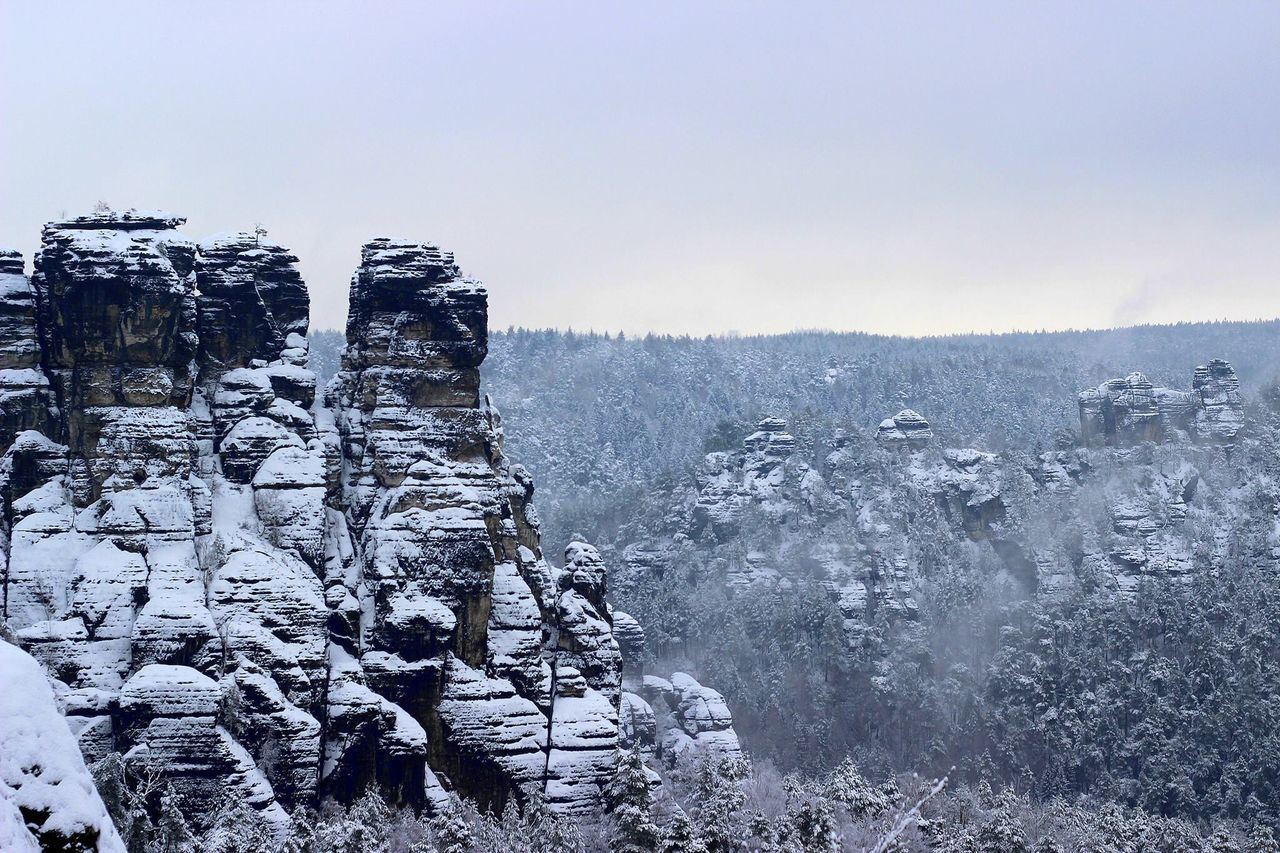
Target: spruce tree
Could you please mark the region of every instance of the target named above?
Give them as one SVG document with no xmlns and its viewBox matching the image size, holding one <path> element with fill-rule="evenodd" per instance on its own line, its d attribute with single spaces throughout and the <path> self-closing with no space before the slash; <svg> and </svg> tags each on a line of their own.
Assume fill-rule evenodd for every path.
<svg viewBox="0 0 1280 853">
<path fill-rule="evenodd" d="M 604 791 L 613 824 L 613 831 L 609 848 L 616 853 L 651 853 L 658 848 L 661 841 L 658 828 L 652 817 L 652 797 L 649 774 L 639 750 L 622 750 L 614 774 Z"/>
<path fill-rule="evenodd" d="M 733 849 L 740 839 L 741 831 L 739 813 L 747 797 L 739 783 L 748 775 L 749 767 L 743 759 L 708 757 L 699 762 L 695 774 L 696 810 L 695 815 L 698 832 L 711 853 L 718 853 Z"/>
<path fill-rule="evenodd" d="M 166 784 L 160 796 L 159 816 L 152 834 L 151 853 L 196 853 L 197 847 L 196 840 L 179 805 L 179 797 L 171 784 Z"/>
<path fill-rule="evenodd" d="M 215 815 L 213 825 L 205 836 L 201 850 L 207 853 L 278 853 L 279 844 L 261 812 L 251 806 L 242 798 L 229 793 L 223 800 Z"/>
<path fill-rule="evenodd" d="M 698 836 L 691 821 L 683 810 L 679 810 L 664 829 L 661 853 L 707 853 L 707 847 Z"/>
<path fill-rule="evenodd" d="M 452 809 L 442 811 L 432 820 L 431 827 L 439 853 L 469 853 L 474 842 L 474 838 L 467 824 L 459 813 Z"/>
<path fill-rule="evenodd" d="M 315 853 L 317 839 L 315 827 L 317 820 L 314 814 L 300 806 L 290 814 L 290 825 L 283 849 L 283 853 Z"/>
</svg>

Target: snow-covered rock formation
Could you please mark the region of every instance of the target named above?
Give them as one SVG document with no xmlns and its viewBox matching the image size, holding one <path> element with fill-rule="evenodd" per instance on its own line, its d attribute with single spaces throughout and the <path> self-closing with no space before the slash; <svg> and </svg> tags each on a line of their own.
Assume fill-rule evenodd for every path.
<svg viewBox="0 0 1280 853">
<path fill-rule="evenodd" d="M 1129 446 L 1146 441 L 1163 442 L 1184 434 L 1201 441 L 1230 445 L 1243 426 L 1243 407 L 1234 370 L 1226 360 L 1214 359 L 1195 368 L 1190 392 L 1155 387 L 1144 374 L 1135 372 L 1122 379 L 1113 379 L 1079 394 L 1079 408 L 1082 440 L 1089 445 Z"/>
<path fill-rule="evenodd" d="M 656 738 L 656 754 L 671 767 L 704 756 L 739 758 L 743 753 L 728 705 L 720 693 L 703 685 L 686 672 L 675 672 L 669 680 L 645 675 L 641 692 L 644 698 L 637 704 L 634 695 L 629 706 L 637 709 L 631 713 L 633 721 L 646 716 L 652 719 Z M 642 726 L 637 722 L 632 725 L 638 731 Z"/>
<path fill-rule="evenodd" d="M 1195 369 L 1192 384 L 1192 393 L 1195 398 L 1195 434 L 1202 439 L 1218 443 L 1231 443 L 1243 428 L 1243 406 L 1239 390 L 1239 381 L 1230 363 L 1222 359 L 1214 359 Z"/>
<path fill-rule="evenodd" d="M 415 759 L 395 773 L 431 771 L 484 804 L 500 803 L 513 785 L 541 784 L 551 804 L 571 811 L 590 809 L 611 769 L 617 742 L 617 702 L 621 663 L 604 602 L 606 572 L 593 547 L 578 543 L 570 547 L 564 571 L 553 569 L 541 555 L 529 475 L 503 457 L 500 419 L 488 402 L 479 400 L 479 368 L 486 351 L 486 297 L 480 284 L 462 277 L 451 256 L 430 246 L 384 240 L 367 243 L 352 286 L 347 355 L 327 395 L 343 463 L 334 494 L 334 545 L 326 555 L 326 593 L 336 625 L 331 677 L 348 689 L 373 688 L 367 709 L 344 713 L 342 751 L 333 742 L 325 758 L 326 772 L 353 787 L 381 769 L 386 737 Z"/>
<path fill-rule="evenodd" d="M 23 651 L 0 638 L 0 754 L 0 850 L 10 853 L 45 850 L 96 851 L 103 853 L 124 853 L 125 847 L 110 820 L 77 745 L 60 712 L 44 669 Z"/>
<path fill-rule="evenodd" d="M 743 512 L 754 504 L 781 509 L 785 508 L 786 495 L 785 486 L 789 479 L 786 464 L 795 447 L 794 439 L 786 430 L 786 421 L 772 417 L 762 420 L 756 431 L 744 439 L 740 451 L 710 453 L 698 470 L 699 496 L 694 507 L 690 534 L 696 537 L 705 534 L 724 539 L 736 534 Z"/>
<path fill-rule="evenodd" d="M 905 409 L 892 417 L 885 419 L 879 424 L 875 438 L 882 446 L 918 450 L 926 446 L 933 439 L 933 432 L 927 420 L 918 413 L 910 409 Z"/>
<path fill-rule="evenodd" d="M 227 792 L 282 827 L 288 810 L 330 796 L 346 802 L 372 784 L 391 802 L 431 808 L 452 789 L 494 808 L 532 784 L 561 812 L 593 811 L 617 758 L 622 660 L 613 632 L 604 562 L 589 544 L 573 543 L 560 570 L 543 558 L 528 472 L 504 458 L 501 418 L 477 390 L 487 342 L 487 300 L 483 286 L 462 276 L 450 255 L 429 245 L 380 239 L 367 243 L 352 283 L 347 352 L 340 372 L 322 393 L 307 363 L 308 299 L 293 255 L 258 232 L 220 236 L 197 245 L 179 232 L 179 217 L 127 210 L 50 223 L 30 282 L 14 252 L 0 252 L 0 427 L 4 621 L 55 681 L 71 731 L 90 762 L 119 751 L 129 766 L 161 771 L 198 828 Z"/>
<path fill-rule="evenodd" d="M 1144 577 L 1178 579 L 1190 572 L 1197 546 L 1184 522 L 1207 487 L 1200 471 L 1237 438 L 1245 419 L 1237 379 L 1229 363 L 1216 359 L 1196 369 L 1192 393 L 1158 389 L 1137 372 L 1079 395 L 1082 439 L 1063 429 L 1051 450 L 1031 454 L 1012 449 L 1001 453 L 941 445 L 924 416 L 908 409 L 863 431 L 838 429 L 829 440 L 799 449 L 781 418 L 769 417 L 736 450 L 709 453 L 696 474 L 695 487 L 676 494 L 662 513 L 668 536 L 621 543 L 622 590 L 646 590 L 674 569 L 678 576 L 721 577 L 726 585 L 748 594 L 756 584 L 784 587 L 814 582 L 824 588 L 855 635 L 882 617 L 916 619 L 922 591 L 942 573 L 964 564 L 1006 579 L 1013 595 L 1056 594 L 1085 579 L 1132 595 Z"/>
</svg>

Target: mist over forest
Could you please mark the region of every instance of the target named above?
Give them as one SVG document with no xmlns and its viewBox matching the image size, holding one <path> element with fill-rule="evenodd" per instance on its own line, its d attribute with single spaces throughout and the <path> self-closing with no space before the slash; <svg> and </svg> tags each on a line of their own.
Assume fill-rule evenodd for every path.
<svg viewBox="0 0 1280 853">
<path fill-rule="evenodd" d="M 922 3 L 564 2 L 0 0 L 0 853 L 1280 853 L 1280 3 L 1167 0 Z"/>
<path fill-rule="evenodd" d="M 610 597 L 647 630 L 647 666 L 657 673 L 686 669 L 724 693 L 747 752 L 768 767 L 820 779 L 851 761 L 870 779 L 916 772 L 962 786 L 1004 788 L 1025 829 L 1034 803 L 1083 803 L 1094 821 L 1108 803 L 1154 817 L 1208 826 L 1275 827 L 1280 729 L 1269 710 L 1280 697 L 1278 570 L 1280 321 L 1197 323 L 1092 331 L 906 338 L 815 331 L 776 336 L 690 338 L 511 329 L 492 335 L 483 388 L 504 417 L 505 452 L 531 470 L 539 486 L 535 501 L 546 543 L 594 542 L 610 566 Z M 1150 419 L 1158 420 L 1198 384 L 1196 368 L 1216 358 L 1229 360 L 1239 384 L 1230 391 L 1242 420 L 1228 442 L 1176 426 L 1147 433 L 1084 434 L 1082 392 L 1143 373 Z M 903 409 L 920 413 L 930 435 L 905 445 L 885 436 Z"/>
</svg>

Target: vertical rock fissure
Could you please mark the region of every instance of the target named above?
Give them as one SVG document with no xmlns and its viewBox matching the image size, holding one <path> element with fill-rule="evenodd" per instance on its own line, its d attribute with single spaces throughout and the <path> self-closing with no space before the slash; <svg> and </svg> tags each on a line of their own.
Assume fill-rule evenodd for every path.
<svg viewBox="0 0 1280 853">
<path fill-rule="evenodd" d="M 553 652 L 550 662 L 550 687 L 548 701 L 545 753 L 545 758 L 542 777 L 541 792 L 545 800 L 550 776 L 550 767 L 554 741 L 555 702 L 557 694 L 557 673 L 558 661 L 557 657 Z M 551 630 L 550 648 L 555 649 L 559 642 L 559 627 L 553 626 Z"/>
</svg>

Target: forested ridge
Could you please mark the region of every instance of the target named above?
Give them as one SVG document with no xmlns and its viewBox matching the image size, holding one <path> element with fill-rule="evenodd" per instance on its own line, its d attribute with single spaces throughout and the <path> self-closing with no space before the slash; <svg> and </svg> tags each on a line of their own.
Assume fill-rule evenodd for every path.
<svg viewBox="0 0 1280 853">
<path fill-rule="evenodd" d="M 756 774 L 780 773 L 814 786 L 842 767 L 865 778 L 948 777 L 947 789 L 922 810 L 936 816 L 934 849 L 1270 849 L 1264 835 L 1280 818 L 1280 553 L 1275 521 L 1280 503 L 1280 397 L 1276 388 L 1280 322 L 1189 324 L 1104 331 L 909 339 L 817 332 L 758 338 L 645 338 L 515 329 L 493 336 L 484 387 L 504 415 L 509 455 L 531 468 L 540 485 L 535 501 L 549 543 L 582 536 L 598 544 L 610 565 L 611 599 L 646 627 L 651 662 L 659 672 L 684 667 L 727 696 Z M 1239 438 L 1224 446 L 1180 434 L 1118 446 L 1090 446 L 1081 434 L 1078 393 L 1139 369 L 1156 388 L 1187 389 L 1196 366 L 1216 357 L 1229 359 L 1239 377 L 1244 422 Z M 904 408 L 922 412 L 934 435 L 928 447 L 904 454 L 877 441 L 877 424 Z M 768 415 L 783 419 L 795 446 L 771 457 L 742 445 Z"/>
</svg>

